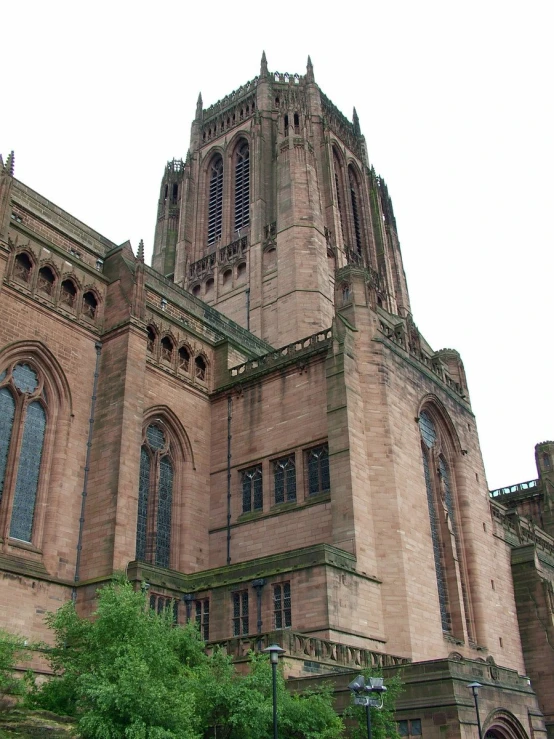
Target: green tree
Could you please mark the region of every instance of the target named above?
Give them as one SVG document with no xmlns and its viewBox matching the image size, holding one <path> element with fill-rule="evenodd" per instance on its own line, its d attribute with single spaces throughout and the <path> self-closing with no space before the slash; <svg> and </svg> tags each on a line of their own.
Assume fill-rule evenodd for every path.
<svg viewBox="0 0 554 739">
<path fill-rule="evenodd" d="M 24 683 L 14 677 L 14 670 L 17 663 L 26 657 L 25 653 L 26 647 L 24 640 L 5 631 L 0 629 L 0 697 L 7 694 L 16 695 L 23 693 Z"/>
<path fill-rule="evenodd" d="M 372 739 L 399 739 L 396 722 L 394 717 L 396 701 L 403 689 L 400 677 L 396 675 L 386 679 L 384 683 L 387 688 L 383 698 L 383 705 L 382 709 L 370 708 Z M 353 705 L 353 701 L 345 713 L 346 717 L 353 720 L 358 724 L 351 732 L 352 739 L 367 739 L 366 716 L 366 707 Z M 382 673 L 377 670 L 365 670 L 360 673 L 367 679 L 371 677 L 383 677 Z"/>
<path fill-rule="evenodd" d="M 121 579 L 98 591 L 98 607 L 92 620 L 79 617 L 71 602 L 47 618 L 55 636 L 55 645 L 49 658 L 57 678 L 32 693 L 31 701 L 33 705 L 77 716 L 79 733 L 87 739 L 200 739 L 214 726 L 220 739 L 272 739 L 272 679 L 270 663 L 265 656 L 252 656 L 251 668 L 245 677 L 237 674 L 230 658 L 217 649 L 208 657 L 195 625 L 175 629 L 170 612 L 158 614 L 148 608 L 145 594 L 134 590 L 129 582 Z M 298 696 L 289 694 L 279 672 L 278 691 L 280 738 L 285 739 L 338 739 L 342 734 L 342 720 L 333 712 L 330 690 Z"/>
</svg>

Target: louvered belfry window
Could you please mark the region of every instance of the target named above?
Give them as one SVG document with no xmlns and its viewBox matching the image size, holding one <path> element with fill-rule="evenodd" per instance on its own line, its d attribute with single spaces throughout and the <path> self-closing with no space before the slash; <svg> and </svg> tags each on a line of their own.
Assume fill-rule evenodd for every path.
<svg viewBox="0 0 554 739">
<path fill-rule="evenodd" d="M 237 231 L 249 225 L 250 178 L 249 147 L 248 142 L 244 141 L 237 147 L 235 163 L 235 230 Z"/>
<path fill-rule="evenodd" d="M 355 174 L 350 166 L 348 171 L 349 177 L 350 193 L 351 199 L 352 213 L 356 250 L 358 254 L 362 255 L 362 237 L 360 213 L 359 190 Z"/>
<path fill-rule="evenodd" d="M 223 161 L 221 156 L 216 156 L 212 162 L 210 169 L 209 194 L 208 217 L 208 245 L 214 244 L 220 240 L 222 232 L 222 210 L 223 188 Z"/>
<path fill-rule="evenodd" d="M 140 458 L 139 491 L 136 548 L 136 559 L 167 568 L 170 566 L 171 528 L 174 468 L 170 456 L 170 445 L 165 432 L 160 426 L 154 423 L 147 427 Z"/>
<path fill-rule="evenodd" d="M 25 542 L 32 542 L 35 511 L 40 475 L 47 419 L 46 407 L 46 395 L 41 379 L 36 371 L 28 364 L 18 363 L 10 370 L 2 372 L 0 376 L 0 465 L 0 505 L 5 506 L 11 505 L 9 537 Z M 8 467 L 13 465 L 11 476 Z"/>
</svg>

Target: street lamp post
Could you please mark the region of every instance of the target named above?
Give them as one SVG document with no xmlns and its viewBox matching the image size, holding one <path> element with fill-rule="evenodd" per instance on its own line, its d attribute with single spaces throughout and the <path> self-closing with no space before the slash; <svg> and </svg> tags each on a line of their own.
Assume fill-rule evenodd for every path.
<svg viewBox="0 0 554 739">
<path fill-rule="evenodd" d="M 474 682 L 468 685 L 472 692 L 474 700 L 477 719 L 479 739 L 483 739 L 482 730 L 480 719 L 478 699 L 478 693 L 482 685 L 477 682 Z"/>
<path fill-rule="evenodd" d="M 354 703 L 357 705 L 364 705 L 366 710 L 366 717 L 367 739 L 371 739 L 371 719 L 370 708 L 373 707 L 380 709 L 383 705 L 384 694 L 387 689 L 383 684 L 383 678 L 379 678 L 371 677 L 366 680 L 363 675 L 359 675 L 356 679 L 349 684 L 349 688 L 354 696 Z"/>
<path fill-rule="evenodd" d="M 280 656 L 286 651 L 278 645 L 273 644 L 261 651 L 269 654 L 272 668 L 272 678 L 273 700 L 273 735 L 274 739 L 278 739 L 277 712 L 277 666 Z"/>
</svg>

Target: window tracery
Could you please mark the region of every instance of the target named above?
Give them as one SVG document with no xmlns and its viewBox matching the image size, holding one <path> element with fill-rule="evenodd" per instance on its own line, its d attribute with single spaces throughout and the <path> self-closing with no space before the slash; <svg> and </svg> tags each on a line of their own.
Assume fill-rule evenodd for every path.
<svg viewBox="0 0 554 739">
<path fill-rule="evenodd" d="M 443 631 L 464 637 L 464 623 L 467 636 L 470 641 L 474 639 L 470 600 L 464 568 L 461 536 L 457 523 L 457 508 L 455 498 L 455 491 L 448 456 L 445 433 L 428 410 L 421 410 L 418 420 L 421 439 L 423 468 L 426 490 L 441 620 Z"/>
<path fill-rule="evenodd" d="M 33 265 L 33 263 L 29 255 L 25 252 L 20 252 L 15 258 L 13 274 L 15 278 L 27 283 L 30 282 Z"/>
<path fill-rule="evenodd" d="M 358 255 L 362 255 L 362 231 L 360 207 L 361 202 L 358 182 L 352 166 L 348 166 L 348 170 L 352 215 L 354 230 L 355 244 Z"/>
<path fill-rule="evenodd" d="M 51 296 L 54 292 L 55 280 L 55 276 L 52 270 L 47 266 L 43 266 L 39 271 L 38 279 L 37 284 L 37 289 L 42 292 L 46 294 Z"/>
<path fill-rule="evenodd" d="M 328 445 L 324 444 L 307 451 L 308 485 L 309 496 L 330 491 L 330 479 L 329 464 Z"/>
<path fill-rule="evenodd" d="M 170 564 L 172 509 L 174 469 L 171 446 L 168 434 L 158 421 L 148 425 L 145 431 L 140 457 L 138 514 L 137 519 L 136 559 L 168 568 Z"/>
<path fill-rule="evenodd" d="M 241 472 L 242 492 L 242 512 L 245 513 L 263 509 L 263 497 L 262 468 L 260 464 Z"/>
<path fill-rule="evenodd" d="M 296 502 L 296 474 L 295 457 L 293 453 L 292 455 L 273 461 L 274 475 L 274 494 L 275 504 L 280 504 L 286 502 Z"/>
<path fill-rule="evenodd" d="M 60 302 L 66 305 L 70 308 L 74 308 L 76 303 L 77 291 L 76 287 L 74 283 L 71 279 L 67 279 L 62 282 L 60 296 Z"/>
<path fill-rule="evenodd" d="M 82 309 L 83 315 L 92 320 L 94 320 L 96 316 L 98 307 L 98 302 L 95 295 L 92 291 L 86 291 L 83 297 L 83 305 Z"/>
<path fill-rule="evenodd" d="M 25 542 L 32 542 L 35 512 L 44 447 L 47 418 L 47 401 L 43 380 L 36 369 L 26 362 L 19 362 L 5 370 L 0 377 L 0 511 L 10 537 Z"/>
</svg>

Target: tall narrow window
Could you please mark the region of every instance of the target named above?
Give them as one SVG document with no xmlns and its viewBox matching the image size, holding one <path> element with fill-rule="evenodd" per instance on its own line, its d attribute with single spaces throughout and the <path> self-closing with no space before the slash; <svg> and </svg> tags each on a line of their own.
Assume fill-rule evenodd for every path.
<svg viewBox="0 0 554 739">
<path fill-rule="evenodd" d="M 293 454 L 289 456 L 279 459 L 273 462 L 274 472 L 275 504 L 287 502 L 292 502 L 296 501 L 296 477 L 295 458 Z"/>
<path fill-rule="evenodd" d="M 232 622 L 233 624 L 233 635 L 236 636 L 245 635 L 249 633 L 249 610 L 248 591 L 240 591 L 232 594 L 233 614 Z"/>
<path fill-rule="evenodd" d="M 46 406 L 46 394 L 43 388 L 43 383 L 36 370 L 28 364 L 20 363 L 0 374 L 0 506 L 10 509 L 9 536 L 14 539 L 32 543 L 35 512 L 43 452 L 47 419 Z M 13 472 L 8 486 L 8 461 L 11 457 L 13 461 Z"/>
<path fill-rule="evenodd" d="M 424 476 L 426 489 L 441 620 L 443 631 L 460 637 L 464 636 L 464 624 L 467 637 L 471 642 L 474 637 L 469 594 L 465 573 L 460 533 L 458 529 L 454 488 L 445 451 L 445 434 L 429 412 L 423 409 L 419 416 L 419 425 L 422 444 L 422 455 Z"/>
<path fill-rule="evenodd" d="M 263 509 L 262 465 L 257 465 L 241 472 L 242 484 L 242 495 L 243 501 L 242 508 L 244 513 Z"/>
<path fill-rule="evenodd" d="M 250 182 L 249 144 L 244 140 L 238 147 L 236 152 L 235 169 L 235 231 L 245 228 L 249 225 Z"/>
<path fill-rule="evenodd" d="M 291 628 L 291 588 L 290 583 L 282 583 L 284 584 L 275 585 L 273 590 L 274 602 L 274 628 L 276 629 Z"/>
<path fill-rule="evenodd" d="M 222 207 L 223 185 L 223 162 L 222 157 L 218 155 L 214 158 L 210 167 L 209 193 L 208 214 L 208 245 L 214 244 L 220 240 L 222 232 Z"/>
<path fill-rule="evenodd" d="M 52 295 L 54 289 L 55 279 L 54 273 L 52 271 L 49 267 L 45 266 L 40 269 L 38 278 L 37 285 L 38 290 L 47 294 L 48 295 Z"/>
<path fill-rule="evenodd" d="M 344 206 L 344 202 L 341 179 L 342 177 L 342 170 L 338 154 L 333 146 L 333 162 L 336 197 L 336 202 L 340 224 L 341 233 L 343 245 L 345 241 L 344 222 L 344 214 L 343 210 Z"/>
<path fill-rule="evenodd" d="M 308 481 L 308 486 L 309 494 L 312 495 L 330 491 L 330 477 L 329 468 L 328 445 L 326 444 L 311 449 L 307 453 Z"/>
<path fill-rule="evenodd" d="M 208 598 L 200 600 L 195 600 L 196 622 L 203 640 L 208 642 L 209 638 L 209 622 L 210 612 L 209 607 L 210 603 Z"/>
<path fill-rule="evenodd" d="M 170 566 L 171 528 L 172 513 L 173 479 L 174 475 L 170 444 L 165 431 L 159 424 L 155 423 L 149 425 L 146 430 L 140 457 L 139 490 L 136 548 L 136 559 L 148 562 L 166 568 Z"/>
<path fill-rule="evenodd" d="M 360 202 L 358 182 L 357 181 L 356 176 L 351 166 L 348 169 L 352 215 L 354 231 L 355 244 L 358 255 L 362 255 L 362 233 L 360 211 L 361 202 Z"/>
</svg>

